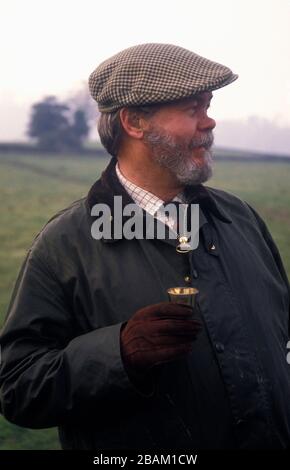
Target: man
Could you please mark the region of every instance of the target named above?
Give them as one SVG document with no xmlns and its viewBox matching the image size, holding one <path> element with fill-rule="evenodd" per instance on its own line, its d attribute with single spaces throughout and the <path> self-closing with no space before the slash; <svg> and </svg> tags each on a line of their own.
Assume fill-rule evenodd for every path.
<svg viewBox="0 0 290 470">
<path fill-rule="evenodd" d="M 53 217 L 35 238 L 19 275 L 9 308 L 8 317 L 2 333 L 1 401 L 3 414 L 12 422 L 32 428 L 59 426 L 61 443 L 64 449 L 126 448 L 131 449 L 216 449 L 287 448 L 290 441 L 290 365 L 286 362 L 289 316 L 289 285 L 278 251 L 263 221 L 251 207 L 233 195 L 201 185 L 211 176 L 211 149 L 215 121 L 207 115 L 213 91 L 230 83 L 237 78 L 227 67 L 210 61 L 180 47 L 164 44 L 143 44 L 123 51 L 101 64 L 89 77 L 90 90 L 100 109 L 99 133 L 103 144 L 113 157 L 107 168 L 85 197 Z M 92 228 L 100 205 L 111 208 L 110 227 L 118 220 L 122 226 L 129 220 L 113 205 L 117 196 L 122 196 L 121 210 L 136 202 L 143 216 L 166 226 L 165 239 L 155 236 L 129 239 L 113 230 L 108 236 L 97 237 Z M 168 217 L 162 220 L 157 209 L 170 201 L 199 205 L 199 243 L 196 249 L 179 250 L 181 229 Z M 176 286 L 197 288 L 199 292 L 193 316 L 191 307 L 168 302 L 167 289 Z"/>
</svg>

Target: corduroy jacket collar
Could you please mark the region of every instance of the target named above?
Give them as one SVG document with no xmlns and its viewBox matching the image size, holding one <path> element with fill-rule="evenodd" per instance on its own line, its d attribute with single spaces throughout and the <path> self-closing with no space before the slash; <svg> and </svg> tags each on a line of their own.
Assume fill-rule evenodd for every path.
<svg viewBox="0 0 290 470">
<path fill-rule="evenodd" d="M 134 202 L 120 182 L 116 174 L 115 166 L 117 162 L 116 158 L 113 157 L 108 165 L 102 174 L 100 179 L 95 182 L 89 191 L 86 202 L 89 210 L 90 211 L 95 204 L 100 203 L 107 204 L 113 211 L 114 203 L 114 196 L 122 196 L 122 206 L 129 204 Z M 232 221 L 230 217 L 223 208 L 221 208 L 208 188 L 200 184 L 200 185 L 185 186 L 185 193 L 189 204 L 200 204 L 201 209 L 206 213 L 214 216 L 224 223 L 231 223 Z"/>
</svg>

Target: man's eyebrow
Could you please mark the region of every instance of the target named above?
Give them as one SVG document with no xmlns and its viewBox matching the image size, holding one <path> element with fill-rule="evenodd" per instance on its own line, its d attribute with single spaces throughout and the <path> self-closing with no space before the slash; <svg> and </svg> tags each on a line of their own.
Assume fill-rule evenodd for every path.
<svg viewBox="0 0 290 470">
<path fill-rule="evenodd" d="M 198 97 L 196 97 L 199 102 L 203 102 L 208 101 L 210 102 L 213 97 L 213 93 L 209 93 L 208 97 L 206 97 L 202 94 L 196 96 Z"/>
<path fill-rule="evenodd" d="M 213 98 L 213 94 L 211 92 L 207 98 L 205 96 L 201 95 L 197 95 L 191 100 L 184 104 L 184 107 L 185 109 L 190 108 L 199 104 L 201 104 L 207 102 L 210 104 L 211 99 Z"/>
<path fill-rule="evenodd" d="M 182 107 L 186 108 L 185 109 L 194 107 L 195 106 L 199 104 L 200 100 L 196 97 L 197 98 L 193 98 L 193 99 L 182 104 Z"/>
</svg>

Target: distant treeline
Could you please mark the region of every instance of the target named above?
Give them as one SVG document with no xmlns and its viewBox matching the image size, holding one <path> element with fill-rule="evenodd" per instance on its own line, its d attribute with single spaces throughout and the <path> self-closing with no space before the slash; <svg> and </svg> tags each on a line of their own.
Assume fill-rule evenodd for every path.
<svg viewBox="0 0 290 470">
<path fill-rule="evenodd" d="M 83 147 L 74 151 L 73 149 L 69 150 L 62 151 L 64 152 L 41 149 L 37 146 L 32 144 L 27 143 L 0 143 L 0 153 L 5 154 L 12 154 L 35 155 L 49 155 L 57 157 L 58 155 L 62 155 L 66 154 L 73 155 L 81 157 L 82 156 L 103 157 L 107 155 L 106 151 L 101 147 L 87 148 L 89 147 Z"/>
<path fill-rule="evenodd" d="M 225 149 L 216 147 L 214 150 L 214 156 L 215 160 L 222 161 L 233 161 L 246 163 L 259 162 L 290 163 L 290 155 L 285 155 L 269 153 L 263 153 L 232 149 L 232 150 L 227 148 Z"/>
<path fill-rule="evenodd" d="M 85 146 L 79 149 L 73 149 L 69 150 L 65 149 L 62 151 L 55 151 L 43 149 L 40 148 L 36 145 L 28 143 L 12 143 L 0 143 L 0 154 L 10 154 L 36 155 L 43 156 L 48 155 L 54 157 L 67 155 L 79 158 L 83 156 L 98 158 L 110 157 L 102 147 L 96 145 L 91 147 Z M 215 160 L 226 161 L 234 161 L 247 163 L 256 162 L 277 162 L 290 163 L 290 156 L 267 153 L 269 154 L 249 151 L 215 147 L 214 152 L 214 156 Z"/>
</svg>

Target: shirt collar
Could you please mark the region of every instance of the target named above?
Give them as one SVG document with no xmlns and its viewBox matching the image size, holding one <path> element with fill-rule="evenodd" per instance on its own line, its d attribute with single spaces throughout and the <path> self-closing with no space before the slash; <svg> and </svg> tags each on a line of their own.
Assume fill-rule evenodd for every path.
<svg viewBox="0 0 290 470">
<path fill-rule="evenodd" d="M 119 180 L 127 192 L 131 197 L 134 202 L 151 215 L 154 216 L 160 207 L 165 204 L 165 201 L 161 199 L 152 193 L 138 186 L 126 178 L 122 173 L 117 162 L 116 167 L 116 173 Z M 171 200 L 174 202 L 186 203 L 186 198 L 184 193 L 180 192 Z"/>
<path fill-rule="evenodd" d="M 92 208 L 96 203 L 104 203 L 112 207 L 114 206 L 114 195 L 122 195 L 122 204 L 125 205 L 134 202 L 132 198 L 121 183 L 116 173 L 116 166 L 117 160 L 114 156 L 107 167 L 103 172 L 101 178 L 95 182 L 89 191 L 86 200 L 86 204 L 90 212 Z M 187 203 L 198 203 L 203 211 L 213 215 L 221 221 L 227 223 L 232 223 L 230 213 L 219 194 L 212 188 L 206 187 L 201 184 L 200 185 L 186 186 L 184 192 Z"/>
</svg>

